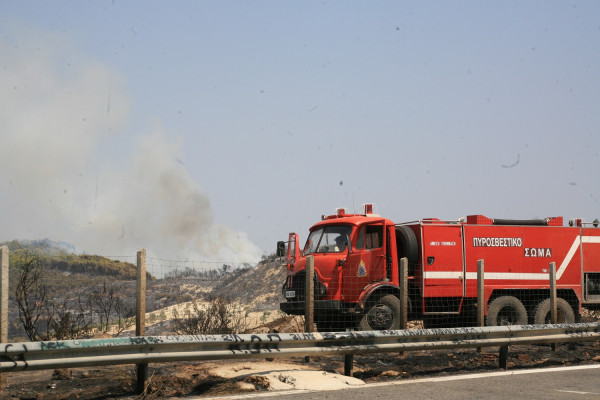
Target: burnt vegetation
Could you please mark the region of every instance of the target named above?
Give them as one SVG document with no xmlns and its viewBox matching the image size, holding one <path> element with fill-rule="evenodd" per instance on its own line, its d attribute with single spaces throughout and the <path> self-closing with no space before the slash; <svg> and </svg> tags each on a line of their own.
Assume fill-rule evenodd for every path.
<svg viewBox="0 0 600 400">
<path fill-rule="evenodd" d="M 72 254 L 58 244 L 46 240 L 26 242 L 12 241 L 1 245 L 7 245 L 9 249 L 9 319 L 13 323 L 9 327 L 9 341 L 26 340 L 34 341 L 88 338 L 95 334 L 111 333 L 115 336 L 134 323 L 135 279 L 137 274 L 136 266 L 130 263 L 112 260 L 100 256 Z M 148 275 L 149 282 L 155 278 Z"/>
<path fill-rule="evenodd" d="M 73 254 L 67 246 L 47 240 L 23 242 L 17 240 L 0 244 L 9 246 L 9 341 L 38 341 L 88 338 L 100 335 L 108 336 L 131 335 L 135 327 L 136 282 L 137 268 L 135 264 L 109 259 L 101 256 Z M 160 280 L 147 273 L 146 308 L 147 313 L 184 303 L 189 304 L 184 310 L 155 313 L 146 322 L 151 323 L 158 319 L 163 321 L 146 329 L 146 334 L 165 334 L 169 333 L 194 334 L 243 332 L 248 329 L 246 318 L 250 308 L 241 306 L 245 301 L 255 297 L 255 290 L 278 294 L 281 278 L 274 278 L 271 287 L 263 282 L 262 287 L 255 285 L 260 282 L 260 276 L 248 289 L 237 287 L 237 281 L 253 274 L 253 267 L 247 264 L 234 268 L 230 265 L 224 264 L 218 268 L 198 270 L 192 268 L 172 269 Z M 277 307 L 279 299 L 273 296 L 273 308 Z M 262 262 L 270 262 L 269 257 Z"/>
<path fill-rule="evenodd" d="M 192 305 L 192 310 L 187 310 L 181 315 L 175 311 L 173 320 L 171 320 L 171 328 L 173 332 L 179 335 L 222 334 L 227 334 L 243 332 L 248 329 L 248 325 L 246 321 L 245 314 L 239 305 L 221 296 L 209 298 L 204 304 L 200 304 L 194 301 Z"/>
</svg>

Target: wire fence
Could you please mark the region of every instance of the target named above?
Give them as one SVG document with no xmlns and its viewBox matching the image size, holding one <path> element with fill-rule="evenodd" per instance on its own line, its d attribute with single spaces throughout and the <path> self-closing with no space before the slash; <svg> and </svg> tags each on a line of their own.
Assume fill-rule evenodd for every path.
<svg viewBox="0 0 600 400">
<path fill-rule="evenodd" d="M 580 296 L 581 284 L 560 284 L 555 287 L 556 305 L 552 306 L 552 279 L 550 275 L 550 262 L 544 274 L 545 279 L 539 279 L 535 288 L 522 287 L 531 278 L 526 274 L 515 274 L 510 278 L 516 282 L 507 284 L 491 274 L 481 275 L 482 295 L 478 298 L 478 276 L 476 270 L 468 275 L 467 279 L 451 278 L 436 278 L 436 283 L 423 285 L 423 278 L 408 274 L 404 288 L 399 281 L 401 273 L 394 272 L 390 279 L 370 276 L 362 262 L 350 262 L 346 261 L 337 267 L 333 276 L 324 276 L 318 265 L 313 269 L 312 296 L 306 296 L 312 291 L 307 286 L 307 277 L 309 269 L 302 265 L 302 271 L 293 274 L 298 265 L 290 266 L 282 293 L 286 300 L 281 303 L 281 309 L 290 314 L 305 315 L 308 302 L 312 302 L 314 320 L 317 331 L 370 330 L 402 329 L 406 326 L 414 328 L 427 328 L 540 324 L 551 323 L 551 310 L 556 307 L 556 323 L 580 323 L 583 317 L 592 317 L 598 314 L 594 304 L 584 304 Z M 404 290 L 407 294 L 405 316 L 401 302 Z M 402 326 L 403 319 L 409 322 Z M 483 317 L 478 320 L 480 311 Z"/>
<path fill-rule="evenodd" d="M 521 226 L 519 236 L 504 230 L 501 237 L 482 239 L 457 223 L 420 222 L 413 225 L 387 225 L 385 220 L 377 218 L 356 227 L 340 224 L 313 230 L 301 252 L 297 234 L 291 234 L 288 242 L 279 247 L 281 258 L 264 260 L 257 266 L 239 262 L 174 260 L 151 257 L 145 258 L 145 269 L 148 273 L 146 320 L 151 334 L 203 334 L 237 329 L 240 333 L 258 329 L 262 331 L 331 331 L 539 324 L 553 322 L 564 323 L 597 320 L 592 306 L 600 301 L 600 273 L 587 267 L 597 256 L 600 230 L 579 231 L 575 241 L 565 240 L 551 247 L 525 247 L 528 232 Z M 131 321 L 136 299 L 135 273 L 138 266 L 137 256 L 78 256 L 61 254 L 45 256 L 42 262 L 58 270 L 43 283 L 54 282 L 46 299 L 31 304 L 45 304 L 45 311 L 71 318 L 81 317 L 100 330 L 120 335 L 132 335 Z M 24 335 L 18 325 L 24 321 L 12 293 L 14 303 L 10 307 L 13 335 Z M 521 265 L 503 256 L 502 251 L 519 252 Z M 116 272 L 130 274 L 126 280 L 109 280 Z M 551 259 L 556 259 L 554 283 L 551 274 Z M 479 261 L 485 261 L 485 271 L 479 271 Z"/>
<path fill-rule="evenodd" d="M 6 340 L 38 340 L 87 338 L 95 335 L 132 336 L 136 331 L 137 275 L 139 267 L 137 256 L 107 256 L 38 253 L 26 251 L 15 251 L 11 253 L 10 273 L 10 287 L 2 293 L 7 295 Z M 256 266 L 247 263 L 176 260 L 147 257 L 145 261 L 146 278 L 144 310 L 149 333 L 160 335 L 179 333 L 184 334 L 192 333 L 201 334 L 238 331 L 242 333 L 284 315 L 277 310 L 280 298 L 268 298 L 255 293 L 256 286 L 246 292 L 235 286 L 236 280 Z M 279 290 L 264 287 L 262 292 L 279 294 Z M 8 253 L 7 247 L 2 247 L 3 255 Z M 8 276 L 8 255 L 5 262 Z M 277 280 L 278 287 L 283 277 Z"/>
<path fill-rule="evenodd" d="M 289 257 L 282 266 L 281 259 L 253 266 L 227 263 L 179 261 L 144 257 L 143 269 L 139 257 L 109 257 L 117 268 L 127 267 L 132 271 L 154 271 L 160 279 L 149 279 L 143 290 L 145 335 L 184 335 L 262 333 L 363 330 L 388 332 L 409 328 L 456 327 L 480 325 L 503 325 L 546 324 L 551 322 L 568 323 L 581 319 L 583 303 L 568 296 L 578 286 L 568 282 L 556 286 L 562 266 L 548 264 L 548 270 L 535 277 L 542 283 L 538 289 L 506 288 L 502 276 L 495 276 L 493 261 L 492 272 L 486 274 L 483 259 L 457 273 L 448 270 L 428 271 L 422 265 L 411 263 L 410 254 L 397 252 L 395 263 L 387 257 L 378 257 L 377 250 L 384 246 L 372 235 L 371 239 L 364 238 L 363 246 L 346 251 L 330 248 L 323 252 L 323 259 L 318 259 L 318 245 L 308 257 Z M 79 289 L 78 298 L 84 291 L 90 296 L 89 309 L 79 308 L 65 301 L 63 312 L 42 318 L 39 323 L 57 322 L 42 340 L 78 339 L 106 334 L 114 336 L 134 336 L 135 314 L 127 304 L 139 303 L 139 274 L 138 280 L 102 282 Z M 81 261 L 71 263 L 71 269 L 58 278 L 64 289 L 73 288 L 70 276 L 91 274 L 92 268 Z M 80 315 L 84 325 L 69 325 L 66 333 L 83 333 L 77 337 L 58 337 L 57 333 L 63 322 L 71 323 Z M 57 293 L 53 293 L 54 298 L 32 303 L 44 306 L 37 311 L 49 311 L 48 305 L 56 305 Z M 59 257 L 50 257 L 44 262 L 59 263 L 65 261 Z M 532 280 L 530 274 L 520 273 L 515 276 L 522 280 Z M 234 294 L 237 300 L 225 299 L 224 294 Z M 267 310 L 259 308 L 268 301 L 272 307 Z M 70 300 L 76 301 L 73 289 Z M 261 331 L 252 330 L 260 325 Z M 245 288 L 253 289 L 243 294 Z M 143 370 L 138 376 L 144 378 Z M 3 261 L 3 283 L 5 266 Z"/>
<path fill-rule="evenodd" d="M 157 279 L 169 278 L 181 276 L 186 276 L 192 278 L 202 278 L 213 279 L 223 274 L 230 273 L 236 270 L 244 268 L 249 268 L 254 265 L 246 262 L 230 261 L 216 261 L 194 260 L 172 260 L 153 257 L 146 257 L 147 272 Z M 136 255 L 132 256 L 106 256 L 106 258 L 136 265 Z"/>
</svg>

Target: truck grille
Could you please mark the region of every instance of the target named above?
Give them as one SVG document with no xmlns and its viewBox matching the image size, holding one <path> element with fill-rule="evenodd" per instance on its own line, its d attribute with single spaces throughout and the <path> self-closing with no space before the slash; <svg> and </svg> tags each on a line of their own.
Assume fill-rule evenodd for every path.
<svg viewBox="0 0 600 400">
<path fill-rule="evenodd" d="M 306 296 L 305 295 L 306 275 L 304 272 L 300 272 L 297 274 L 292 276 L 288 276 L 285 283 L 283 287 L 282 294 L 286 297 L 288 301 L 304 301 Z M 325 296 L 325 288 L 321 282 L 317 279 L 315 273 L 314 280 L 314 296 L 315 300 L 319 299 L 321 295 Z M 286 296 L 286 292 L 294 291 L 294 296 L 290 297 Z"/>
</svg>

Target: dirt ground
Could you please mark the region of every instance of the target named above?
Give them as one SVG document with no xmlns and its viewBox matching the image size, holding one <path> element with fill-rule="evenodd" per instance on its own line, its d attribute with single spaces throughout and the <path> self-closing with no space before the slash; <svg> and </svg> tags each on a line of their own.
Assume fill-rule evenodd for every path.
<svg viewBox="0 0 600 400">
<path fill-rule="evenodd" d="M 304 358 L 262 359 L 241 362 L 233 361 L 150 364 L 146 392 L 142 395 L 135 395 L 136 369 L 133 365 L 121 366 L 81 368 L 67 370 L 14 372 L 6 374 L 9 387 L 0 393 L 0 399 L 82 399 L 159 399 L 192 396 L 203 396 L 210 397 L 238 393 L 297 388 L 290 372 L 300 370 L 313 370 L 343 378 L 344 360 L 342 356 L 312 357 L 307 363 Z M 354 356 L 353 376 L 365 382 L 375 382 L 498 370 L 498 348 L 485 348 L 479 354 L 475 349 L 420 351 L 407 352 L 401 355 L 397 353 L 384 353 Z M 600 342 L 573 344 L 561 344 L 555 352 L 547 345 L 513 346 L 509 348 L 508 369 L 517 369 L 600 363 Z M 273 376 L 281 382 L 283 386 L 273 384 Z M 271 371 L 270 378 L 265 375 Z"/>
</svg>

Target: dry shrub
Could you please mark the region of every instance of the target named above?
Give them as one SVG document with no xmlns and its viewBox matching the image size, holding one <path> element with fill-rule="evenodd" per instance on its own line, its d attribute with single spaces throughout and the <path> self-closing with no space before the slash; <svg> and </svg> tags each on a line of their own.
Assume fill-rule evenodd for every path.
<svg viewBox="0 0 600 400">
<path fill-rule="evenodd" d="M 195 300 L 192 304 L 192 310 L 186 309 L 185 313 L 181 317 L 174 311 L 175 318 L 171 321 L 171 328 L 176 334 L 183 335 L 216 334 L 244 333 L 248 328 L 245 313 L 239 304 L 233 302 L 223 297 L 219 296 L 209 299 L 208 302 L 199 305 Z"/>
</svg>

